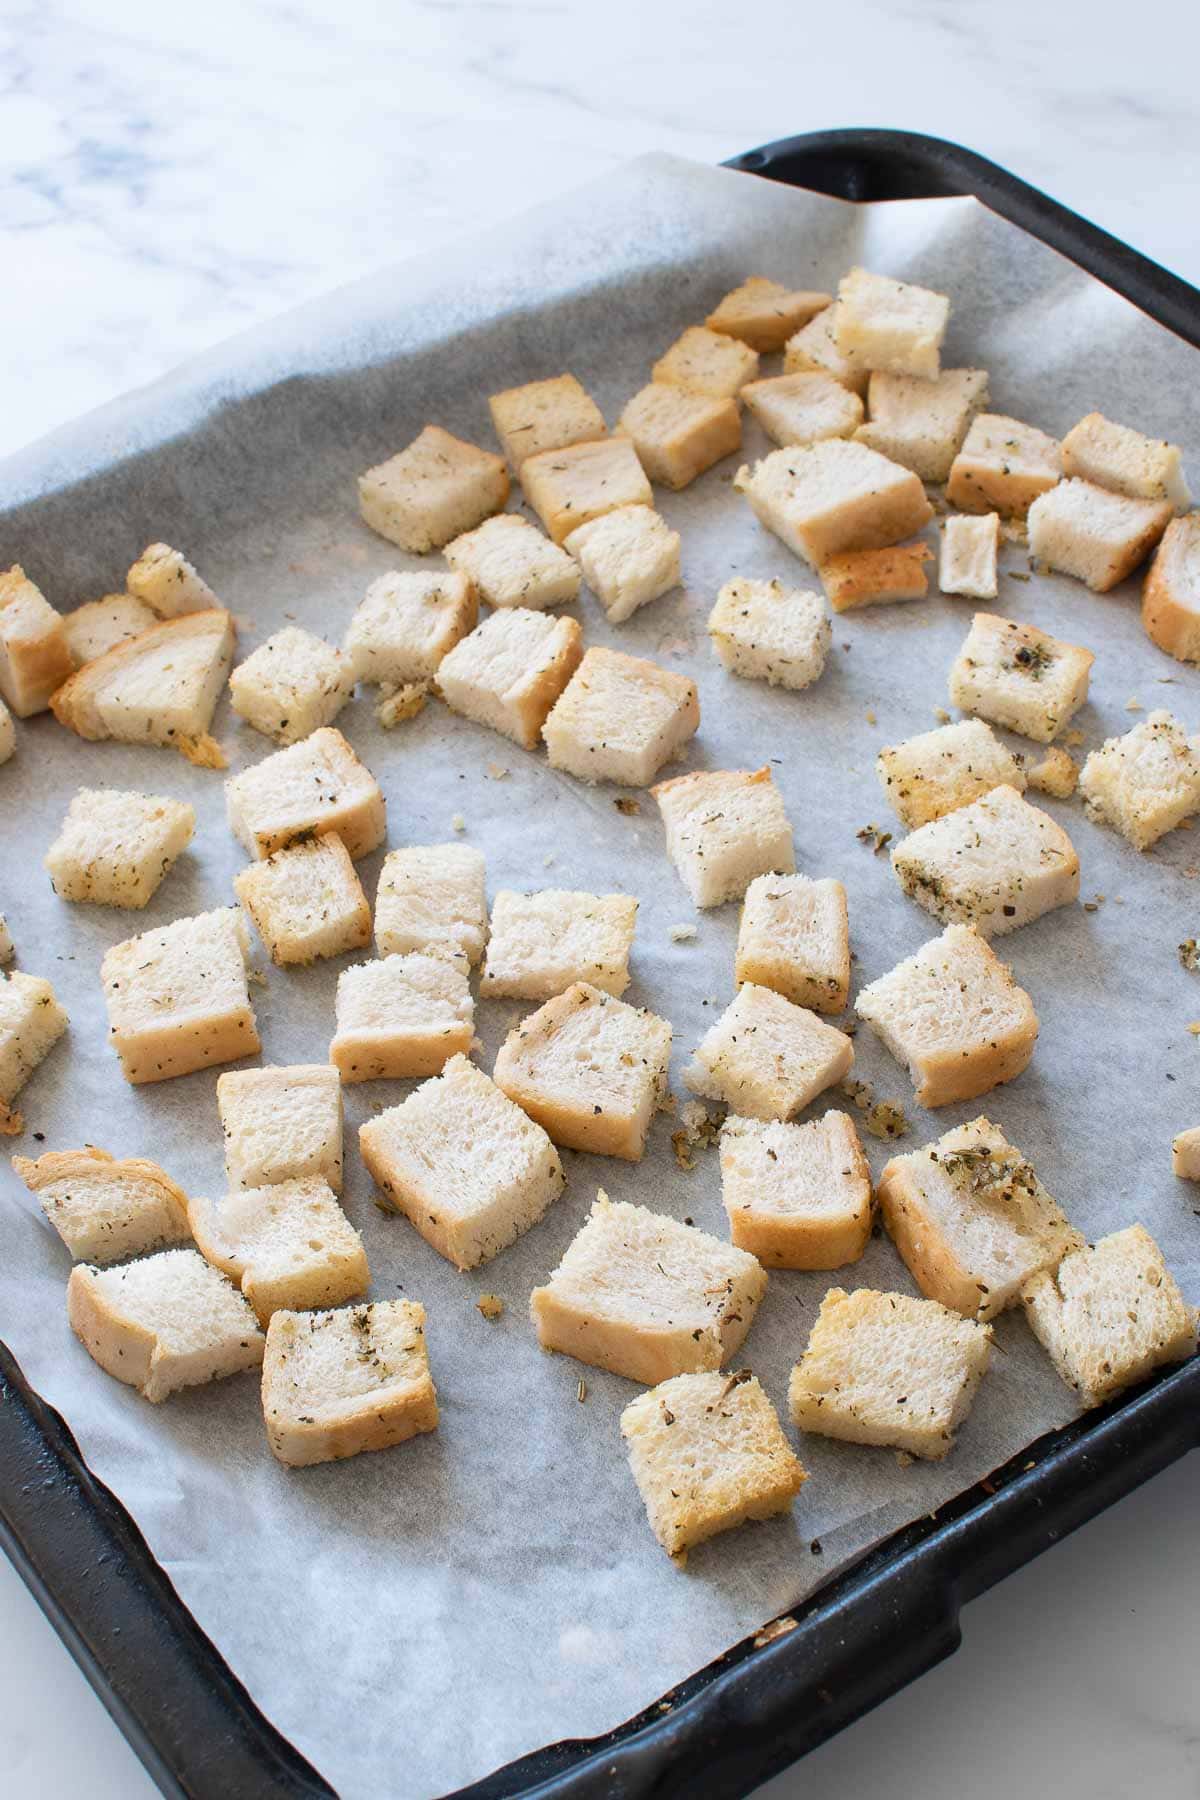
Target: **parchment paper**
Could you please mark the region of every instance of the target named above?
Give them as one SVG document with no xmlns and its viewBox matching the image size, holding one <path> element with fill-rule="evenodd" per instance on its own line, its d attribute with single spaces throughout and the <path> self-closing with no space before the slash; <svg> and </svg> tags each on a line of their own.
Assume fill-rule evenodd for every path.
<svg viewBox="0 0 1200 1800">
<path fill-rule="evenodd" d="M 892 1453 L 803 1440 L 810 1478 L 791 1517 L 716 1539 L 678 1572 L 652 1538 L 625 1462 L 617 1421 L 634 1385 L 538 1351 L 527 1315 L 528 1292 L 554 1266 L 601 1186 L 725 1235 L 715 1152 L 689 1174 L 676 1167 L 663 1117 L 641 1167 L 567 1152 L 568 1190 L 541 1224 L 488 1267 L 459 1275 L 399 1219 L 381 1216 L 356 1153 L 355 1127 L 407 1089 L 380 1083 L 347 1089 L 347 1211 L 366 1236 L 377 1298 L 401 1293 L 424 1301 L 443 1421 L 438 1432 L 387 1453 L 291 1473 L 267 1453 L 255 1379 L 236 1378 L 151 1407 L 91 1364 L 64 1321 L 65 1252 L 4 1168 L 0 1321 L 31 1383 L 67 1417 L 91 1466 L 128 1506 L 188 1606 L 268 1714 L 344 1795 L 428 1795 L 454 1787 L 544 1743 L 609 1729 L 812 1589 L 846 1558 L 965 1487 L 1075 1409 L 1020 1318 L 1001 1320 L 993 1368 L 947 1462 L 901 1468 Z M 19 559 L 60 606 L 118 589 L 130 560 L 156 537 L 182 546 L 242 621 L 242 654 L 289 618 L 338 638 L 370 578 L 407 560 L 358 522 L 353 478 L 432 420 L 488 444 L 487 393 L 570 367 L 613 419 L 672 338 L 750 271 L 829 289 L 853 262 L 948 290 L 955 301 L 945 362 L 989 369 L 993 406 L 1060 434 L 1091 407 L 1188 446 L 1197 479 L 1196 355 L 1095 282 L 967 200 L 852 207 L 734 174 L 653 156 L 438 260 L 393 270 L 241 339 L 21 456 L 5 470 L 0 566 Z M 83 744 L 43 717 L 20 727 L 19 754 L 0 774 L 4 853 L 0 893 L 23 968 L 53 978 L 72 1029 L 25 1090 L 26 1153 L 96 1140 L 116 1153 L 155 1156 L 194 1193 L 220 1189 L 223 1157 L 211 1073 L 131 1090 L 107 1047 L 97 965 L 105 948 L 140 929 L 228 901 L 241 856 L 225 824 L 221 778 L 163 752 Z M 1091 912 L 1065 908 L 1001 942 L 1043 1022 L 1033 1066 L 983 1103 L 1090 1237 L 1140 1218 L 1156 1234 L 1192 1300 L 1200 1298 L 1195 1191 L 1169 1174 L 1169 1138 L 1196 1121 L 1200 979 L 1180 969 L 1175 946 L 1200 927 L 1200 839 L 1180 830 L 1145 857 L 1084 819 L 1078 803 L 1049 802 L 1078 845 Z M 678 496 L 658 494 L 661 511 L 683 534 L 686 588 L 611 629 L 589 594 L 578 606 L 587 638 L 655 657 L 700 682 L 703 720 L 688 766 L 773 766 L 794 824 L 799 868 L 846 881 L 859 987 L 937 932 L 855 831 L 870 821 L 897 832 L 872 771 L 877 748 L 933 725 L 973 603 L 939 598 L 838 619 L 826 674 L 801 696 L 730 678 L 715 663 L 703 626 L 717 588 L 734 573 L 813 582 L 730 490 L 734 458 Z M 338 721 L 386 789 L 390 845 L 450 839 L 453 814 L 487 855 L 489 888 L 555 885 L 636 892 L 641 904 L 630 995 L 673 1021 L 675 1073 L 730 992 L 737 907 L 696 915 L 668 862 L 653 802 L 625 817 L 609 788 L 589 789 L 436 705 L 389 735 L 361 696 Z M 143 916 L 58 903 L 39 862 L 80 783 L 134 786 L 195 801 L 198 837 Z M 1140 631 L 1134 582 L 1102 599 L 1066 579 L 1004 577 L 997 607 L 1097 651 L 1090 703 L 1077 721 L 1091 745 L 1163 703 L 1198 728 L 1197 675 L 1161 655 Z M 824 1290 L 834 1282 L 912 1289 L 890 1242 L 877 1237 L 859 1266 L 834 1276 L 776 1273 L 744 1352 L 778 1406 Z M 339 964 L 271 974 L 255 996 L 266 1061 L 324 1058 Z M 904 1076 L 864 1027 L 855 1073 L 909 1109 L 911 1148 L 981 1110 L 981 1103 L 920 1113 Z M 222 707 L 216 725 L 236 771 L 269 748 Z M 523 1007 L 492 1002 L 479 1008 L 483 1068 Z M 504 1317 L 489 1325 L 473 1304 L 487 1290 L 505 1298 Z M 672 943 L 672 924 L 696 921 L 696 942 Z M 1026 551 L 1007 546 L 1005 569 L 1027 573 Z M 372 895 L 382 852 L 359 866 Z M 771 447 L 747 421 L 747 454 Z M 891 1148 L 866 1140 L 876 1172 Z"/>
</svg>

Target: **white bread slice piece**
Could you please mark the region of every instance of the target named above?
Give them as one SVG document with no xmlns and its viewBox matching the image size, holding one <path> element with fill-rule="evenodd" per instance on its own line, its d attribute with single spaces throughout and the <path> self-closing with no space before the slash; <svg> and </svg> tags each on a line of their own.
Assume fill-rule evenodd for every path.
<svg viewBox="0 0 1200 1800">
<path fill-rule="evenodd" d="M 444 548 L 445 559 L 452 570 L 463 576 L 486 603 L 495 608 L 516 606 L 539 611 L 577 599 L 581 580 L 579 566 L 567 551 L 552 542 L 529 521 L 517 514 L 503 513 L 490 518 L 474 530 L 455 539 Z M 470 629 L 476 621 L 473 615 L 465 629 Z"/>
<path fill-rule="evenodd" d="M 257 730 L 283 744 L 291 744 L 332 723 L 353 692 L 356 676 L 351 659 L 343 652 L 302 628 L 288 625 L 272 635 L 232 672 L 229 683 L 233 710 Z"/>
<path fill-rule="evenodd" d="M 305 964 L 367 946 L 371 938 L 371 911 L 352 861 L 339 836 L 329 832 L 309 842 L 293 845 L 249 865 L 233 880 L 237 897 L 254 923 L 273 961 L 280 965 Z"/>
<path fill-rule="evenodd" d="M 439 1416 L 436 1392 L 430 1372 L 425 1334 L 425 1310 L 419 1303 L 396 1299 L 317 1313 L 275 1312 L 268 1328 L 262 1378 L 262 1403 L 268 1442 L 275 1457 L 288 1466 L 303 1467 L 391 1447 L 418 1434 L 436 1430 Z"/>
<path fill-rule="evenodd" d="M 1187 663 L 1200 662 L 1200 509 L 1174 521 L 1166 528 L 1143 584 L 1142 623 L 1151 640 L 1174 658 Z"/>
<path fill-rule="evenodd" d="M 925 565 L 932 559 L 932 551 L 926 543 L 919 541 L 875 549 L 844 552 L 821 563 L 818 572 L 832 611 L 840 613 L 875 604 L 889 604 L 927 597 L 928 575 Z"/>
<path fill-rule="evenodd" d="M 979 413 L 973 420 L 951 467 L 946 487 L 947 501 L 964 512 L 997 512 L 1006 517 L 1023 517 L 1036 499 L 1057 485 L 1062 475 L 1061 446 L 1056 438 L 1006 415 Z"/>
<path fill-rule="evenodd" d="M 257 1188 L 235 1190 L 217 1201 L 194 1197 L 188 1203 L 188 1220 L 198 1248 L 208 1261 L 237 1283 L 264 1328 L 276 1310 L 335 1306 L 364 1292 L 371 1278 L 361 1236 L 347 1218 L 329 1184 L 320 1175 L 308 1175 Z"/>
<path fill-rule="evenodd" d="M 437 687 L 449 708 L 501 733 L 527 749 L 536 749 L 540 729 L 583 655 L 581 628 L 577 619 L 516 607 L 495 611 L 449 652 L 437 670 Z"/>
<path fill-rule="evenodd" d="M 890 805 L 904 824 L 912 830 L 951 813 L 1001 785 L 1023 792 L 1027 782 L 1023 766 L 982 720 L 968 719 L 947 724 L 880 751 L 875 768 Z"/>
<path fill-rule="evenodd" d="M 651 790 L 663 818 L 667 853 L 698 908 L 715 907 L 743 896 L 753 879 L 763 873 L 793 873 L 795 866 L 792 828 L 768 765 L 756 771 L 698 771 L 660 783 Z"/>
<path fill-rule="evenodd" d="M 173 748 L 198 766 L 223 767 L 225 758 L 207 731 L 230 667 L 236 637 L 232 615 L 218 608 L 164 620 L 118 645 L 78 670 L 55 691 L 50 705 L 59 722 L 88 741 L 108 740 Z"/>
<path fill-rule="evenodd" d="M 164 797 L 123 790 L 82 788 L 74 795 L 58 835 L 43 859 L 56 895 L 68 901 L 135 909 L 144 908 L 195 833 L 195 812 L 191 804 Z"/>
<path fill-rule="evenodd" d="M 527 459 L 521 469 L 521 483 L 528 500 L 552 541 L 561 545 L 574 529 L 618 507 L 631 504 L 653 505 L 653 491 L 630 438 L 619 436 L 600 441 L 573 445 L 561 450 L 545 451 Z"/>
<path fill-rule="evenodd" d="M 753 1256 L 672 1218 L 629 1203 L 613 1203 L 600 1189 L 588 1217 L 546 1283 L 531 1294 L 530 1309 L 541 1346 L 648 1385 L 684 1373 L 718 1369 L 743 1343 L 767 1286 L 767 1274 Z"/>
<path fill-rule="evenodd" d="M 978 611 L 948 677 L 948 695 L 953 706 L 1041 743 L 1051 743 L 1087 699 L 1090 671 L 1095 658 L 1091 651 L 1055 638 L 1034 626 L 989 613 Z"/>
<path fill-rule="evenodd" d="M 234 834 L 252 856 L 262 858 L 303 839 L 329 832 L 337 833 L 353 860 L 368 854 L 381 843 L 386 833 L 386 804 L 378 783 L 337 727 L 321 727 L 299 743 L 273 753 L 226 783 L 227 814 Z"/>
<path fill-rule="evenodd" d="M 917 1103 L 930 1108 L 975 1098 L 1021 1075 L 1032 1057 L 1039 1027 L 1032 1001 L 984 939 L 970 925 L 954 924 L 861 991 L 855 1008 L 913 1080 Z"/>
<path fill-rule="evenodd" d="M 1037 762 L 1029 765 L 1026 771 L 1028 787 L 1053 797 L 1070 798 L 1076 790 L 1080 773 L 1080 768 L 1067 750 L 1060 748 L 1049 748 Z"/>
<path fill-rule="evenodd" d="M 1177 1134 L 1172 1141 L 1172 1171 L 1176 1176 L 1190 1180 L 1200 1180 L 1200 1127 L 1194 1127 Z"/>
<path fill-rule="evenodd" d="M 565 548 L 578 560 L 588 585 L 602 605 L 610 624 L 624 623 L 636 610 L 680 585 L 682 579 L 680 561 L 681 537 L 649 506 L 630 506 L 616 509 L 570 533 Z"/>
<path fill-rule="evenodd" d="M 1187 1305 L 1152 1236 L 1138 1223 L 1064 1256 L 1055 1273 L 1042 1272 L 1025 1284 L 1023 1296 L 1027 1320 L 1066 1383 L 1076 1390 L 1085 1409 L 1098 1406 L 1160 1367 L 1189 1358 L 1196 1349 L 1197 1311 Z"/>
<path fill-rule="evenodd" d="M 67 1288 L 67 1312 L 70 1325 L 91 1357 L 112 1377 L 137 1389 L 147 1400 L 157 1404 L 176 1391 L 257 1367 L 263 1359 L 264 1339 L 250 1306 L 234 1285 L 193 1248 L 167 1250 L 116 1268 L 99 1270 L 82 1263 L 72 1269 Z"/>
<path fill-rule="evenodd" d="M 452 1056 L 470 1051 L 474 1035 L 474 1006 L 469 987 L 467 958 L 459 953 L 439 949 L 393 956 L 348 967 L 339 974 L 335 1005 L 335 1031 L 329 1050 L 330 1061 L 338 1067 L 344 1083 L 429 1076 L 438 1073 Z"/>
<path fill-rule="evenodd" d="M 953 1446 L 954 1434 L 967 1415 L 990 1358 L 992 1328 L 957 1316 L 934 1301 L 865 1289 L 850 1293 L 835 1287 L 826 1294 L 802 1359 L 793 1369 L 789 1386 L 791 1420 L 802 1430 L 844 1441 L 893 1448 L 927 1460 L 941 1460 Z"/>
<path fill-rule="evenodd" d="M 0 574 L 0 696 L 16 717 L 25 718 L 47 709 L 56 690 L 71 676 L 74 667 L 63 619 L 18 564 Z"/>
<path fill-rule="evenodd" d="M 380 957 L 440 947 L 461 951 L 473 966 L 481 958 L 488 928 L 484 855 L 472 846 L 456 843 L 429 846 L 409 845 L 388 853 L 381 869 L 375 904 L 376 948 Z"/>
<path fill-rule="evenodd" d="M 940 374 L 940 352 L 949 317 L 949 297 L 923 287 L 856 268 L 840 279 L 834 334 L 839 353 L 861 367 L 934 380 Z"/>
<path fill-rule="evenodd" d="M 247 983 L 248 929 L 239 908 L 225 907 L 156 928 L 111 947 L 103 958 L 100 971 L 109 1021 L 109 1040 L 120 1059 L 124 1078 L 134 1085 L 161 1081 L 254 1054 L 261 1048 Z"/>
<path fill-rule="evenodd" d="M 524 462 L 534 454 L 561 449 L 580 443 L 605 439 L 608 430 L 601 411 L 576 377 L 569 373 L 528 383 L 490 396 L 488 403 L 495 430 L 512 472 L 519 475 Z"/>
<path fill-rule="evenodd" d="M 1000 522 L 999 513 L 962 514 L 949 517 L 942 523 L 939 565 L 939 587 L 943 593 L 982 599 L 995 599 L 998 592 L 997 560 L 999 544 Z"/>
<path fill-rule="evenodd" d="M 0 965 L 12 961 L 15 953 L 15 949 L 11 934 L 4 916 L 0 914 Z"/>
<path fill-rule="evenodd" d="M 867 393 L 870 370 L 840 353 L 836 341 L 838 303 L 835 299 L 786 342 L 783 365 L 785 374 L 810 372 L 827 373 L 849 390 L 861 397 Z"/>
<path fill-rule="evenodd" d="M 225 1173 L 231 1189 L 250 1189 L 309 1176 L 321 1176 L 334 1193 L 341 1193 L 343 1174 L 343 1102 L 339 1073 L 330 1063 L 266 1067 L 222 1073 L 216 1083 L 216 1096 L 225 1144 Z"/>
<path fill-rule="evenodd" d="M 462 1054 L 449 1060 L 441 1075 L 422 1084 L 400 1104 L 365 1122 L 359 1131 L 362 1159 L 382 1194 L 448 1262 L 465 1271 L 491 1259 L 537 1223 L 562 1192 L 565 1182 L 561 1160 L 546 1132 Z"/>
<path fill-rule="evenodd" d="M 510 491 L 509 473 L 503 458 L 457 438 L 436 425 L 429 425 L 403 450 L 358 478 L 360 512 L 366 524 L 386 539 L 415 555 L 437 549 L 502 509 Z"/>
<path fill-rule="evenodd" d="M 629 956 L 635 932 L 638 900 L 626 894 L 597 895 L 580 891 L 551 890 L 529 893 L 500 890 L 492 900 L 491 933 L 480 983 L 480 997 L 547 1000 L 579 980 L 619 997 L 629 984 Z"/>
<path fill-rule="evenodd" d="M 631 787 L 647 787 L 663 764 L 677 756 L 699 727 L 700 713 L 696 685 L 687 677 L 646 660 L 601 646 L 590 647 L 546 719 L 542 731 L 551 766 L 568 771 L 589 785 L 606 780 Z"/>
<path fill-rule="evenodd" d="M 850 957 L 846 892 L 841 882 L 831 879 L 813 880 L 803 874 L 765 874 L 755 878 L 746 890 L 738 931 L 734 975 L 735 981 L 772 989 L 796 1004 L 825 1014 L 844 1011 L 849 995 Z"/>
<path fill-rule="evenodd" d="M 1168 502 L 1176 513 L 1185 513 L 1192 502 L 1182 470 L 1182 452 L 1178 446 L 1148 437 L 1128 427 L 1110 421 L 1098 412 L 1092 412 L 1073 427 L 1061 441 L 1064 473 L 1129 497 Z"/>
<path fill-rule="evenodd" d="M 222 603 L 181 553 L 162 543 L 155 543 L 148 546 L 130 569 L 126 578 L 127 591 L 144 603 L 160 618 L 169 619 L 185 613 L 220 608 Z"/>
<path fill-rule="evenodd" d="M 735 475 L 734 487 L 745 495 L 757 518 L 800 558 L 816 568 L 843 551 L 877 548 L 895 544 L 919 531 L 933 515 L 920 478 L 860 443 L 843 439 L 828 439 L 818 443 L 775 450 L 751 469 L 744 467 Z"/>
<path fill-rule="evenodd" d="M 157 623 L 157 615 L 145 602 L 128 593 L 114 593 L 84 604 L 63 616 L 63 625 L 74 668 L 79 667 Z"/>
<path fill-rule="evenodd" d="M 718 462 L 740 448 L 742 439 L 740 413 L 736 399 L 714 397 L 655 379 L 628 401 L 620 416 L 619 433 L 632 441 L 642 468 L 651 480 L 678 492 Z"/>
<path fill-rule="evenodd" d="M 548 1132 L 555 1144 L 640 1162 L 651 1122 L 665 1094 L 672 1033 L 668 1022 L 645 1009 L 635 1008 L 582 980 L 548 1001 L 510 1032 L 496 1058 L 493 1076 L 496 1085 Z"/>
<path fill-rule="evenodd" d="M 41 1209 L 75 1260 L 103 1266 L 189 1240 L 188 1196 L 157 1164 L 140 1158 L 117 1160 L 109 1152 L 90 1145 L 80 1150 L 45 1153 L 36 1160 L 14 1156 L 12 1168 L 38 1200 Z"/>
<path fill-rule="evenodd" d="M 18 1135 L 23 1128 L 22 1115 L 11 1108 L 12 1101 L 67 1028 L 68 1016 L 57 1000 L 49 981 L 20 972 L 0 970 L 0 1135 Z"/>
<path fill-rule="evenodd" d="M 1089 817 L 1120 832 L 1136 848 L 1144 851 L 1200 809 L 1200 746 L 1167 710 L 1157 709 L 1126 733 L 1106 740 L 1102 747 L 1088 755 L 1079 778 L 1079 787 Z"/>
<path fill-rule="evenodd" d="M 832 295 L 822 292 L 791 289 L 772 279 L 752 275 L 726 295 L 704 321 L 708 330 L 735 338 L 757 351 L 767 353 L 781 351 L 790 337 L 831 304 Z"/>
<path fill-rule="evenodd" d="M 826 1271 L 858 1260 L 867 1246 L 873 1221 L 870 1171 L 852 1120 L 842 1111 L 829 1111 L 814 1121 L 800 1125 L 731 1115 L 724 1121 L 720 1142 L 722 1200 L 729 1218 L 732 1243 L 754 1254 L 767 1267 Z"/>
<path fill-rule="evenodd" d="M 892 849 L 891 863 L 903 891 L 945 925 L 955 921 L 972 924 L 987 939 L 1015 930 L 1058 907 L 1073 903 L 1079 895 L 1079 860 L 1068 834 L 1046 812 L 1028 803 L 1014 787 L 1000 784 L 976 800 L 918 828 Z"/>
<path fill-rule="evenodd" d="M 831 438 L 852 438 L 864 417 L 863 401 L 829 374 L 810 370 L 755 380 L 744 387 L 740 396 L 765 432 L 778 446 L 807 445 Z"/>
<path fill-rule="evenodd" d="M 1034 556 L 1047 568 L 1074 576 L 1095 592 L 1109 592 L 1142 563 L 1171 523 L 1172 509 L 1168 502 L 1131 499 L 1077 478 L 1066 479 L 1031 505 L 1028 518 L 1029 544 Z"/>
<path fill-rule="evenodd" d="M 366 683 L 404 684 L 427 680 L 435 675 L 447 654 L 475 627 L 479 613 L 476 591 L 465 573 L 452 571 L 389 572 L 372 583 L 353 615 L 345 637 L 345 649 L 356 679 Z"/>
<path fill-rule="evenodd" d="M 1040 1271 L 1055 1268 L 1063 1256 L 1084 1242 L 1019 1150 L 1009 1143 L 1001 1129 L 982 1116 L 949 1131 L 926 1147 L 890 1159 L 883 1171 L 877 1189 L 884 1222 L 900 1254 L 923 1293 L 965 1317 L 991 1320 L 1019 1300 L 1023 1283 Z"/>
<path fill-rule="evenodd" d="M 781 582 L 735 578 L 721 589 L 707 623 L 717 656 L 730 673 L 800 691 L 820 678 L 832 639 L 831 626 L 820 595 L 812 591 L 785 588 Z"/>
<path fill-rule="evenodd" d="M 809 1011 L 767 988 L 745 982 L 721 1016 L 704 1035 L 683 1075 L 685 1085 L 697 1095 L 724 1102 L 734 1113 L 764 1120 L 787 1120 L 849 1072 L 855 1058 L 851 1039 Z"/>
<path fill-rule="evenodd" d="M 14 755 L 16 748 L 16 733 L 12 716 L 4 701 L 0 698 L 0 765 L 6 762 Z"/>
<path fill-rule="evenodd" d="M 988 404 L 988 373 L 974 369 L 943 370 L 934 380 L 879 370 L 871 374 L 868 389 L 868 420 L 855 434 L 858 440 L 917 474 L 925 483 L 944 484 L 974 416 Z"/>
<path fill-rule="evenodd" d="M 750 1520 L 763 1520 L 788 1512 L 807 1476 L 784 1434 L 774 1407 L 757 1380 L 747 1369 L 730 1378 L 718 1372 L 688 1373 L 664 1381 L 627 1405 L 621 1415 L 621 1430 L 627 1445 L 632 1472 L 655 1536 L 679 1567 L 685 1565 L 690 1548 Z"/>
<path fill-rule="evenodd" d="M 677 386 L 691 392 L 720 399 L 734 397 L 745 384 L 754 378 L 758 370 L 758 353 L 744 342 L 703 326 L 688 327 L 652 367 L 653 382 Z"/>
</svg>

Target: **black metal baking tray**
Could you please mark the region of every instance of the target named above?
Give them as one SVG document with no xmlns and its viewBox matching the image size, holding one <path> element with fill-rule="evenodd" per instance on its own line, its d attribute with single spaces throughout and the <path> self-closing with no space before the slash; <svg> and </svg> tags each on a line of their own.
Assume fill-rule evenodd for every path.
<svg viewBox="0 0 1200 1800">
<path fill-rule="evenodd" d="M 948 1504 L 881 1543 L 778 1623 L 737 1646 L 605 1738 L 551 1745 L 461 1790 L 453 1800 L 635 1800 L 704 1794 L 706 1800 L 735 1800 L 869 1710 L 958 1647 L 960 1607 L 1200 1443 L 1200 1357 L 1043 1439 Z M 32 1392 L 8 1350 L 0 1343 L 0 1542 L 163 1793 L 195 1800 L 304 1800 L 334 1791 L 268 1721 L 181 1602 L 128 1512 L 88 1469 L 64 1420 Z M 985 159 L 957 145 L 916 134 L 846 129 L 785 139 L 737 157 L 727 166 L 853 201 L 970 195 L 1050 246 L 1192 344 L 1200 348 L 1200 292 Z"/>
</svg>

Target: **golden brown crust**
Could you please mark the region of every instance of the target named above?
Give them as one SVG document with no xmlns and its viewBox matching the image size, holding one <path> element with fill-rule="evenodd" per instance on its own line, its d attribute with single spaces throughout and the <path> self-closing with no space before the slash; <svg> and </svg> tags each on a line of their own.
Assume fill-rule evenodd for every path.
<svg viewBox="0 0 1200 1800">
<path fill-rule="evenodd" d="M 932 558 L 932 551 L 926 543 L 920 541 L 877 549 L 847 552 L 829 559 L 818 569 L 831 609 L 838 613 L 864 606 L 924 598 L 928 591 L 928 576 L 925 566 Z"/>
</svg>

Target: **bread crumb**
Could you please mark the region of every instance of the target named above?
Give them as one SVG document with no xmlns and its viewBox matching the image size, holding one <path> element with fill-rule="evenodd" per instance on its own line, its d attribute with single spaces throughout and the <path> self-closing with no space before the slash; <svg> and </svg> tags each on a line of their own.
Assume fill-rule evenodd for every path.
<svg viewBox="0 0 1200 1800">
<path fill-rule="evenodd" d="M 465 831 L 466 827 L 466 821 L 464 816 L 460 813 L 455 813 L 452 817 L 451 824 L 454 831 L 460 833 Z"/>
<path fill-rule="evenodd" d="M 722 1125 L 726 1116 L 726 1108 L 720 1106 L 712 1116 L 701 1102 L 693 1100 L 685 1103 L 679 1114 L 681 1125 L 670 1137 L 677 1164 L 682 1171 L 689 1172 L 696 1167 L 696 1159 L 691 1153 L 694 1148 L 708 1149 L 718 1144 Z"/>
<path fill-rule="evenodd" d="M 755 1648 L 763 1648 L 797 1628 L 797 1620 L 789 1615 L 777 1619 L 762 1628 L 754 1637 Z"/>
<path fill-rule="evenodd" d="M 493 762 L 489 762 L 486 767 L 485 773 L 487 780 L 500 781 L 508 778 L 511 772 L 506 766 Z"/>
<path fill-rule="evenodd" d="M 381 697 L 376 707 L 376 717 L 382 728 L 389 729 L 417 715 L 425 706 L 429 691 L 429 684 L 425 680 L 397 685 L 385 684 L 381 689 Z"/>
<path fill-rule="evenodd" d="M 1124 705 L 1127 712 L 1139 712 L 1144 710 L 1143 703 L 1135 696 L 1131 696 Z"/>
<path fill-rule="evenodd" d="M 914 1460 L 913 1456 L 909 1452 L 902 1450 L 895 1451 L 895 1459 L 899 1467 L 904 1468 L 910 1467 Z"/>
<path fill-rule="evenodd" d="M 1084 733 L 1080 730 L 1074 728 L 1067 731 L 1064 735 L 1062 740 L 1064 745 L 1070 747 L 1077 747 L 1083 744 L 1085 741 Z"/>
<path fill-rule="evenodd" d="M 1188 1024 L 1187 1029 L 1189 1033 L 1194 1036 L 1200 1036 L 1200 1021 L 1193 1021 Z"/>
<path fill-rule="evenodd" d="M 1183 968 L 1191 972 L 1196 972 L 1200 967 L 1200 946 L 1195 938 L 1189 938 L 1178 945 L 1178 957 Z"/>
<path fill-rule="evenodd" d="M 695 940 L 698 934 L 695 924 L 674 924 L 669 929 L 669 937 L 672 942 L 680 943 Z"/>
<path fill-rule="evenodd" d="M 865 714 L 865 718 L 867 723 L 873 726 L 877 724 L 877 717 L 873 709 L 868 709 Z"/>
<path fill-rule="evenodd" d="M 615 809 L 627 816 L 636 816 L 641 814 L 641 805 L 639 800 L 632 796 L 622 795 L 616 797 L 613 802 Z"/>
<path fill-rule="evenodd" d="M 504 1303 L 501 1297 L 493 1293 L 484 1293 L 477 1302 L 477 1309 L 486 1320 L 493 1321 L 500 1317 L 504 1309 Z"/>
<path fill-rule="evenodd" d="M 856 832 L 856 837 L 859 842 L 870 845 L 876 855 L 881 854 L 892 840 L 892 832 L 882 831 L 875 823 L 870 823 Z"/>
<path fill-rule="evenodd" d="M 577 1387 L 577 1401 L 582 1404 L 586 1401 L 588 1390 L 586 1380 L 580 1376 Z"/>
<path fill-rule="evenodd" d="M 896 1102 L 885 1100 L 874 1104 L 865 1113 L 863 1123 L 866 1130 L 873 1136 L 880 1139 L 894 1139 L 905 1135 L 909 1129 L 907 1117 L 902 1107 Z"/>
<path fill-rule="evenodd" d="M 557 859 L 555 853 L 549 851 L 543 859 L 543 867 L 547 869 L 555 865 Z"/>
<path fill-rule="evenodd" d="M 939 706 L 933 709 L 934 715 L 938 722 L 942 724 L 950 723 L 952 715 L 945 709 Z"/>
</svg>

